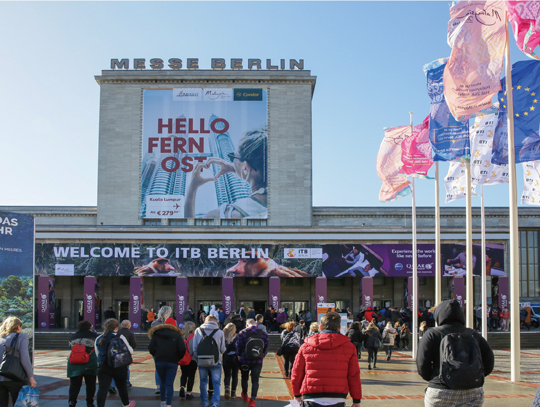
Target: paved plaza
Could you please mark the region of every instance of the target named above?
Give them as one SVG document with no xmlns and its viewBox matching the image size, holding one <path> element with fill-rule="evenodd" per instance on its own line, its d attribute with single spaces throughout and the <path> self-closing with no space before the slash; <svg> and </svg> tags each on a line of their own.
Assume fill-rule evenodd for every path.
<svg viewBox="0 0 540 407">
<path fill-rule="evenodd" d="M 360 362 L 363 398 L 361 405 L 370 407 L 385 406 L 390 404 L 398 406 L 423 406 L 423 396 L 426 384 L 418 375 L 410 351 L 395 351 L 391 362 L 381 357 L 376 370 L 367 371 L 367 355 L 364 351 Z M 528 350 L 521 351 L 521 383 L 510 383 L 510 350 L 494 350 L 496 358 L 494 373 L 487 378 L 484 388 L 486 396 L 485 407 L 530 407 L 540 379 L 540 350 Z M 40 392 L 40 407 L 67 406 L 69 381 L 66 377 L 66 360 L 70 351 L 36 351 L 35 372 Z M 292 397 L 290 381 L 284 377 L 283 360 L 272 353 L 265 358 L 262 375 L 257 407 L 284 407 Z M 135 351 L 134 363 L 131 367 L 131 380 L 134 386 L 129 390 L 131 398 L 136 401 L 139 407 L 159 406 L 159 396 L 155 395 L 154 370 L 154 363 L 147 351 Z M 174 406 L 193 407 L 200 406 L 198 374 L 196 376 L 194 391 L 195 399 L 191 401 L 178 400 L 180 372 L 176 377 Z M 239 397 L 233 401 L 227 401 L 222 397 L 222 407 L 246 406 Z M 118 396 L 109 396 L 106 406 L 122 406 Z M 79 399 L 78 406 L 85 407 L 84 384 Z M 239 383 L 237 395 L 241 392 Z"/>
</svg>

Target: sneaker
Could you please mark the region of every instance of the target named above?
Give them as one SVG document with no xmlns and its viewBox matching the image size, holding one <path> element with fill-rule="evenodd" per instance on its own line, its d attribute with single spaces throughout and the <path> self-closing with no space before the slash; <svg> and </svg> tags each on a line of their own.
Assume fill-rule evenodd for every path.
<svg viewBox="0 0 540 407">
<path fill-rule="evenodd" d="M 370 364 L 369 366 L 368 364 L 368 370 L 371 370 L 372 369 Z"/>
<path fill-rule="evenodd" d="M 111 394 L 117 394 L 117 391 L 115 387 L 110 387 L 108 391 Z"/>
<path fill-rule="evenodd" d="M 191 400 L 195 397 L 190 393 L 186 394 L 186 400 Z"/>
<path fill-rule="evenodd" d="M 230 389 L 226 388 L 224 394 L 225 399 L 228 400 L 230 399 L 230 394 L 231 396 Z"/>
<path fill-rule="evenodd" d="M 160 387 L 157 387 L 155 393 L 155 394 L 159 395 L 160 393 Z"/>
<path fill-rule="evenodd" d="M 213 396 L 214 392 L 213 390 L 209 390 L 208 393 L 208 397 L 210 400 Z"/>
<path fill-rule="evenodd" d="M 255 407 L 255 399 L 253 398 L 251 398 L 249 402 L 248 407 Z"/>
<path fill-rule="evenodd" d="M 241 396 L 243 401 L 246 402 L 250 401 L 249 400 L 249 398 L 247 394 L 242 392 Z"/>
<path fill-rule="evenodd" d="M 235 392 L 231 392 L 231 398 L 233 401 L 236 397 L 236 396 Z"/>
<path fill-rule="evenodd" d="M 131 400 L 133 401 L 130 401 L 130 403 L 124 407 L 134 407 L 136 403 L 134 402 L 136 401 Z"/>
<path fill-rule="evenodd" d="M 377 368 L 375 364 L 373 367 L 373 369 L 376 369 Z"/>
<path fill-rule="evenodd" d="M 131 383 L 129 383 L 125 386 L 128 388 L 129 388 L 133 387 Z"/>
<path fill-rule="evenodd" d="M 387 361 L 390 361 L 390 356 L 388 356 L 387 359 Z"/>
<path fill-rule="evenodd" d="M 166 407 L 166 402 L 161 402 L 160 407 Z"/>
<path fill-rule="evenodd" d="M 181 399 L 185 399 L 186 397 L 185 388 L 183 387 L 180 388 L 179 396 Z"/>
</svg>

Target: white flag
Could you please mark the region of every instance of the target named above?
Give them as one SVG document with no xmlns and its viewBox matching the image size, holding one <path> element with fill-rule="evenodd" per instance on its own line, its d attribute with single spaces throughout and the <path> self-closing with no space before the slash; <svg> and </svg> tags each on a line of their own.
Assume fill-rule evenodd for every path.
<svg viewBox="0 0 540 407">
<path fill-rule="evenodd" d="M 522 163 L 523 168 L 524 180 L 524 187 L 521 199 L 522 204 L 536 205 L 540 205 L 540 161 L 535 161 L 526 162 Z"/>
<path fill-rule="evenodd" d="M 503 165 L 492 164 L 491 160 L 493 145 L 493 139 L 498 119 L 498 113 L 482 114 L 476 116 L 474 123 L 470 128 L 471 146 L 471 169 L 472 183 L 475 185 L 491 185 L 507 183 L 509 182 L 508 168 L 507 164 Z"/>
<path fill-rule="evenodd" d="M 465 198 L 466 196 L 466 185 L 467 181 L 466 176 L 466 163 L 463 161 L 454 161 L 450 163 L 449 171 L 445 178 L 446 198 L 445 202 L 448 203 L 456 199 Z M 476 192 L 476 187 L 473 183 L 471 190 L 472 196 L 477 196 Z"/>
</svg>

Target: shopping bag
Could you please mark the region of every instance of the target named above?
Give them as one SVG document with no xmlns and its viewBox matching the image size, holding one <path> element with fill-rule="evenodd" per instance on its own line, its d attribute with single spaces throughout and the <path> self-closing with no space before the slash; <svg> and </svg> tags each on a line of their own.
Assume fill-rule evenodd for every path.
<svg viewBox="0 0 540 407">
<path fill-rule="evenodd" d="M 16 402 L 13 407 L 39 407 L 39 395 L 40 393 L 37 387 L 32 388 L 31 386 L 23 386 L 20 391 Z"/>
</svg>

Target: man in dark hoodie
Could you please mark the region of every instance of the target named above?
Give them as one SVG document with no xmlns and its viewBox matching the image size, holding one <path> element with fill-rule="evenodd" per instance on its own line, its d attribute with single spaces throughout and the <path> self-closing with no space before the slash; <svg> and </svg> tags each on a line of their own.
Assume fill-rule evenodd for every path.
<svg viewBox="0 0 540 407">
<path fill-rule="evenodd" d="M 439 328 L 429 329 L 423 336 L 420 342 L 416 361 L 418 372 L 423 379 L 429 382 L 425 397 L 425 407 L 465 406 L 482 406 L 484 399 L 484 392 L 482 386 L 466 390 L 454 390 L 447 387 L 440 377 L 440 358 L 441 352 L 440 345 L 444 336 L 453 333 L 463 333 L 472 334 L 479 346 L 485 377 L 492 372 L 494 365 L 494 354 L 486 340 L 475 330 L 465 327 L 465 317 L 458 301 L 454 300 L 447 300 L 438 305 L 435 310 L 434 316 Z"/>
</svg>

